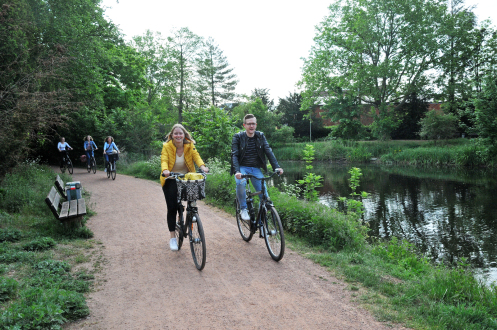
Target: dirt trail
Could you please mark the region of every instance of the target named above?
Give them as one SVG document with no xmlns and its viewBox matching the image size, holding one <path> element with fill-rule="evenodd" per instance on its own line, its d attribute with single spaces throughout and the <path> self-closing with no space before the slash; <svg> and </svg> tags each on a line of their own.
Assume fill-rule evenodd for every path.
<svg viewBox="0 0 497 330">
<path fill-rule="evenodd" d="M 167 226 L 165 221 L 166 205 L 159 183 L 117 174 L 116 181 L 107 178 L 100 170 L 95 175 L 78 168 L 74 172 L 73 179 L 82 183 L 83 187 L 91 193 L 91 203 L 98 214 L 90 219 L 87 224 L 95 234 L 95 239 L 104 244 L 103 254 L 107 261 L 101 276 L 103 280 L 89 296 L 90 317 L 69 325 L 66 329 L 345 329 L 393 329 L 373 319 L 370 314 L 353 303 L 345 284 L 333 277 L 323 268 L 287 249 L 283 259 L 278 264 L 270 258 L 263 240 L 256 237 L 249 243 L 244 242 L 239 235 L 234 218 L 229 214 L 199 202 L 199 212 L 205 229 L 207 250 L 207 263 L 202 273 L 195 269 L 188 244 L 178 252 L 169 251 Z"/>
</svg>

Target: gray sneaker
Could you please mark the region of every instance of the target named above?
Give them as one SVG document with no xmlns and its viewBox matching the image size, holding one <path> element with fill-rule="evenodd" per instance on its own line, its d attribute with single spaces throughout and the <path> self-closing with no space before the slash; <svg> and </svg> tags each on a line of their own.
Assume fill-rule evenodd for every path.
<svg viewBox="0 0 497 330">
<path fill-rule="evenodd" d="M 246 221 L 250 220 L 250 216 L 247 209 L 242 209 L 240 215 L 241 215 L 241 219 L 245 221 Z"/>
<path fill-rule="evenodd" d="M 260 229 L 260 233 L 261 237 L 264 237 L 265 235 L 264 227 L 261 227 Z"/>
<path fill-rule="evenodd" d="M 170 241 L 170 249 L 173 251 L 178 251 L 178 247 L 177 240 L 176 238 L 171 238 Z"/>
</svg>

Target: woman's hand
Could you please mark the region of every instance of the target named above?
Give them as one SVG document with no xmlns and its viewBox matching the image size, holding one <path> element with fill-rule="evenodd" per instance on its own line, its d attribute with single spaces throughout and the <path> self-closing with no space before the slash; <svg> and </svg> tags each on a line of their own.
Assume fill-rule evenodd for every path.
<svg viewBox="0 0 497 330">
<path fill-rule="evenodd" d="M 200 166 L 200 168 L 203 172 L 208 173 L 209 172 L 209 168 L 204 165 Z"/>
<path fill-rule="evenodd" d="M 163 176 L 167 178 L 170 174 L 170 171 L 169 170 L 165 170 L 162 172 Z"/>
</svg>

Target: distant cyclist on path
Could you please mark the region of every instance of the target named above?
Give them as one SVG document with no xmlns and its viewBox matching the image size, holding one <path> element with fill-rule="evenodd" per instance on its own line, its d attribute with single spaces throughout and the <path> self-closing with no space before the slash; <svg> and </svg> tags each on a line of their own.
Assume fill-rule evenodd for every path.
<svg viewBox="0 0 497 330">
<path fill-rule="evenodd" d="M 94 150 L 98 150 L 98 149 L 93 139 L 90 135 L 88 135 L 85 137 L 84 144 L 84 149 L 86 153 L 87 159 L 87 167 L 90 168 L 91 155 L 92 156 L 94 157 Z"/>
<path fill-rule="evenodd" d="M 72 149 L 68 143 L 66 142 L 64 137 L 62 137 L 59 142 L 57 148 L 60 153 L 60 167 L 62 170 L 64 164 L 65 156 L 68 156 L 67 151 Z"/>
<path fill-rule="evenodd" d="M 257 123 L 256 117 L 252 114 L 245 115 L 243 125 L 245 130 L 234 135 L 232 141 L 232 151 L 231 156 L 232 160 L 231 169 L 231 175 L 235 174 L 236 186 L 236 194 L 240 207 L 242 220 L 248 221 L 250 218 L 247 208 L 246 197 L 246 179 L 242 179 L 241 175 L 250 174 L 262 179 L 264 176 L 261 169 L 267 172 L 266 156 L 268 158 L 272 168 L 282 174 L 283 170 L 279 165 L 263 133 L 259 131 L 256 131 Z M 251 180 L 256 191 L 261 191 L 261 180 Z"/>
</svg>

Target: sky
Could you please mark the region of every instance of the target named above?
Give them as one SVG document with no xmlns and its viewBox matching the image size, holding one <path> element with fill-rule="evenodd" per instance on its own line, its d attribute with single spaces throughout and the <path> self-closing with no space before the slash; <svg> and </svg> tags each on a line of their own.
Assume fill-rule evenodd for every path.
<svg viewBox="0 0 497 330">
<path fill-rule="evenodd" d="M 254 0 L 248 1 L 226 0 L 191 0 L 187 1 L 169 0 L 103 0 L 102 5 L 106 10 L 106 16 L 120 27 L 127 40 L 136 35 L 143 35 L 147 29 L 160 32 L 164 36 L 171 36 L 171 31 L 186 26 L 194 33 L 205 38 L 212 37 L 222 50 L 239 81 L 235 92 L 250 95 L 255 88 L 267 88 L 276 104 L 291 93 L 299 91 L 295 84 L 301 79 L 302 58 L 307 57 L 312 46 L 316 27 L 328 13 L 328 7 L 332 0 L 315 0 L 299 1 L 277 0 Z M 488 18 L 497 26 L 497 0 L 466 0 L 466 5 L 476 5 L 474 11 L 480 20 Z"/>
</svg>

